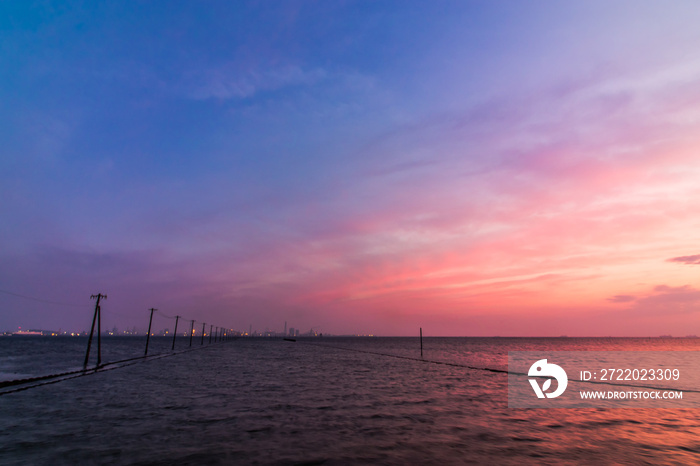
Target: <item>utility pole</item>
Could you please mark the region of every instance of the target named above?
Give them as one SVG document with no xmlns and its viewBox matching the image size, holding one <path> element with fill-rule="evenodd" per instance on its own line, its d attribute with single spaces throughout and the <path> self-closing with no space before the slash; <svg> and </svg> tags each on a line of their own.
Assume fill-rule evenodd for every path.
<svg viewBox="0 0 700 466">
<path fill-rule="evenodd" d="M 176 335 L 177 337 L 177 329 L 178 323 L 180 316 L 178 316 L 180 315 L 176 316 L 175 330 L 173 335 L 173 339 L 172 346 L 171 350 L 174 350 Z"/>
<path fill-rule="evenodd" d="M 214 324 L 210 325 L 209 343 L 210 345 L 212 341 L 212 333 L 213 325 Z"/>
<path fill-rule="evenodd" d="M 152 308 L 150 310 L 150 317 L 148 330 L 147 337 L 145 352 L 144 357 L 147 356 L 148 349 L 152 323 L 153 312 L 157 310 L 158 309 Z"/>
<path fill-rule="evenodd" d="M 201 341 L 200 345 L 203 345 L 204 339 L 205 327 L 205 323 L 203 323 L 202 332 Z"/>
<path fill-rule="evenodd" d="M 421 358 L 423 358 L 423 345 L 422 330 L 422 326 L 420 329 L 420 344 L 421 354 Z"/>
<path fill-rule="evenodd" d="M 97 299 L 93 318 L 91 330 L 88 342 L 86 355 L 84 363 L 84 371 L 87 367 L 91 346 L 92 341 L 95 327 L 96 320 L 98 324 L 98 351 L 97 366 L 99 366 L 101 362 L 101 348 L 100 329 L 101 325 L 100 316 L 100 302 L 101 298 L 107 298 L 107 296 L 100 293 L 97 295 L 91 295 L 91 299 Z"/>
<path fill-rule="evenodd" d="M 194 320 L 191 320 L 191 324 L 190 337 L 189 345 L 190 347 L 192 346 L 192 342 L 194 331 Z"/>
</svg>

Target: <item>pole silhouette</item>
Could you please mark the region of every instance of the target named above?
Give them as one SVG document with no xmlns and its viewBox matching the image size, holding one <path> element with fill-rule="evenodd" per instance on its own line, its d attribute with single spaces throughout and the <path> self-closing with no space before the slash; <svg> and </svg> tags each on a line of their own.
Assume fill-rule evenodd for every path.
<svg viewBox="0 0 700 466">
<path fill-rule="evenodd" d="M 189 344 L 190 348 L 192 346 L 192 342 L 194 331 L 194 320 L 191 320 L 191 324 L 190 337 Z"/>
<path fill-rule="evenodd" d="M 210 345 L 212 342 L 212 333 L 213 325 L 214 324 L 210 325 L 209 343 Z"/>
<path fill-rule="evenodd" d="M 178 323 L 180 316 L 178 316 L 180 315 L 176 316 L 175 330 L 173 335 L 173 339 L 172 346 L 171 350 L 174 350 L 176 335 L 177 337 L 177 329 Z"/>
<path fill-rule="evenodd" d="M 99 367 L 101 363 L 101 309 L 99 305 L 99 295 L 98 298 L 98 304 L 96 305 L 97 311 L 97 338 L 98 348 L 97 363 L 97 367 Z"/>
<path fill-rule="evenodd" d="M 144 357 L 147 356 L 149 343 L 150 335 L 151 334 L 152 322 L 153 312 L 157 310 L 158 309 L 151 308 L 150 311 L 150 316 L 146 345 L 145 350 Z"/>
<path fill-rule="evenodd" d="M 88 363 L 89 357 L 95 326 L 96 320 L 98 324 L 98 355 L 97 366 L 99 366 L 101 362 L 101 341 L 99 336 L 100 332 L 100 321 L 99 317 L 100 311 L 100 302 L 101 298 L 107 298 L 107 296 L 100 293 L 97 295 L 91 295 L 91 299 L 97 299 L 92 323 L 91 330 L 88 342 L 86 355 L 84 363 L 84 369 L 86 369 Z"/>
<path fill-rule="evenodd" d="M 422 328 L 420 328 L 420 342 L 421 354 L 421 358 L 423 358 L 423 341 L 422 332 Z"/>
<path fill-rule="evenodd" d="M 205 327 L 205 323 L 203 323 L 202 332 L 201 341 L 200 345 L 203 345 L 204 339 Z"/>
</svg>

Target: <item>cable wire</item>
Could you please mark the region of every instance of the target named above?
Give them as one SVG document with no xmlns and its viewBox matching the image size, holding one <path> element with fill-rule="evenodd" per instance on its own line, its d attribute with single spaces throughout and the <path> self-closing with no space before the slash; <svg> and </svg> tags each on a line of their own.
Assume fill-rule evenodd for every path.
<svg viewBox="0 0 700 466">
<path fill-rule="evenodd" d="M 5 290 L 0 289 L 0 292 L 3 293 L 14 296 L 36 301 L 41 302 L 59 305 L 75 307 L 89 307 L 89 305 L 87 304 L 78 305 L 78 304 L 65 303 L 43 299 L 12 292 Z"/>
</svg>

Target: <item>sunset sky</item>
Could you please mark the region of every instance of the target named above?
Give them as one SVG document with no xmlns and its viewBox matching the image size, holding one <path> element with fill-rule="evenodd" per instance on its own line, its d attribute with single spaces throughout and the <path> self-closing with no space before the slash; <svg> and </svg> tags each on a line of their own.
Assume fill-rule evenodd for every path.
<svg viewBox="0 0 700 466">
<path fill-rule="evenodd" d="M 416 335 L 421 326 L 425 335 L 576 336 L 700 335 L 700 4 L 695 1 L 463 1 L 37 2 L 0 2 L 0 328 L 90 329 L 94 293 L 105 293 L 103 326 L 145 328 L 149 309 L 241 330 L 291 327 L 337 334 Z"/>
</svg>

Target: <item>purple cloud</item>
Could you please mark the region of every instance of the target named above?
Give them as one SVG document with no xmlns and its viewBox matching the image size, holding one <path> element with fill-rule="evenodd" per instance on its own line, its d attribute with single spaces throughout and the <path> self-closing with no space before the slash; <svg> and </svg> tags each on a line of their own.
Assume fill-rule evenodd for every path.
<svg viewBox="0 0 700 466">
<path fill-rule="evenodd" d="M 665 285 L 659 285 L 653 288 L 653 293 L 636 301 L 632 309 L 636 314 L 663 315 L 684 314 L 700 312 L 700 290 L 688 285 L 676 287 Z"/>
<path fill-rule="evenodd" d="M 677 262 L 689 265 L 700 265 L 700 254 L 697 255 L 681 256 L 673 258 L 668 259 L 667 261 L 672 262 Z"/>
<path fill-rule="evenodd" d="M 608 301 L 615 303 L 625 303 L 632 302 L 636 300 L 636 297 L 631 295 L 615 295 L 615 296 L 608 298 Z"/>
</svg>

